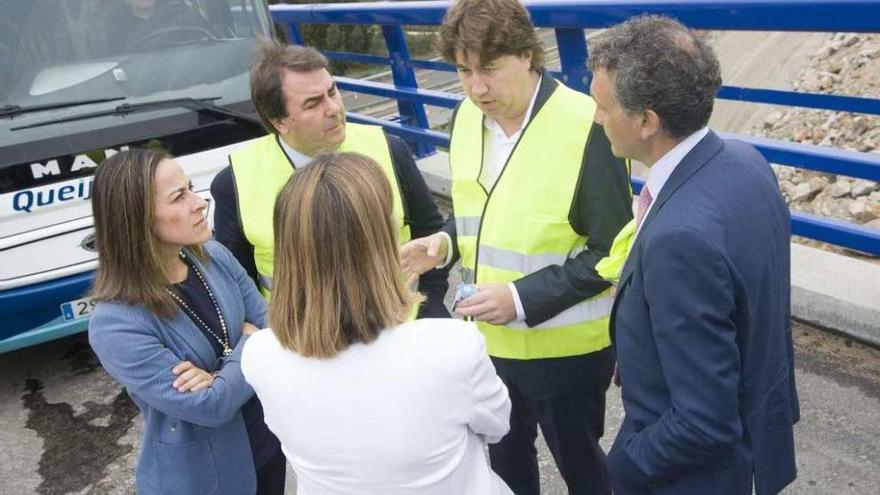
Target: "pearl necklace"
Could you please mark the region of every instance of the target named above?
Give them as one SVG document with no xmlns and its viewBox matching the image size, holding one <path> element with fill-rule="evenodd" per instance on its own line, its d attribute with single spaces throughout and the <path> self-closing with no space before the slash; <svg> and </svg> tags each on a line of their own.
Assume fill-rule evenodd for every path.
<svg viewBox="0 0 880 495">
<path fill-rule="evenodd" d="M 213 337 L 214 337 L 223 348 L 222 353 L 225 358 L 231 355 L 233 351 L 230 346 L 228 332 L 226 322 L 213 293 L 205 280 L 203 275 L 196 265 L 188 260 L 183 251 L 180 251 L 179 258 L 192 268 L 206 290 L 217 314 L 222 330 L 222 338 L 213 331 L 208 324 L 201 319 L 198 315 L 177 293 L 166 287 L 166 290 L 169 294 L 176 302 L 180 306 Z"/>
</svg>

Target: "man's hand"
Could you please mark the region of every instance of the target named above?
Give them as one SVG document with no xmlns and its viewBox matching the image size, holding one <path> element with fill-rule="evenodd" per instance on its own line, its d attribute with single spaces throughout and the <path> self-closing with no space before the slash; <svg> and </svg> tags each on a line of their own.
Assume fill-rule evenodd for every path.
<svg viewBox="0 0 880 495">
<path fill-rule="evenodd" d="M 484 321 L 494 325 L 504 325 L 515 319 L 517 315 L 512 293 L 507 284 L 479 284 L 477 288 L 478 292 L 457 304 L 455 312 L 463 316 L 471 316 L 480 321 Z"/>
<path fill-rule="evenodd" d="M 189 391 L 193 392 L 207 388 L 211 386 L 213 382 L 213 376 L 209 373 L 197 367 L 189 361 L 183 361 L 175 366 L 172 371 L 176 378 L 172 385 L 180 392 L 185 392 Z"/>
<path fill-rule="evenodd" d="M 440 265 L 446 258 L 449 248 L 446 238 L 442 233 L 436 233 L 426 237 L 414 239 L 400 247 L 401 263 L 401 267 L 404 273 L 408 277 L 415 275 L 420 275 Z"/>
</svg>

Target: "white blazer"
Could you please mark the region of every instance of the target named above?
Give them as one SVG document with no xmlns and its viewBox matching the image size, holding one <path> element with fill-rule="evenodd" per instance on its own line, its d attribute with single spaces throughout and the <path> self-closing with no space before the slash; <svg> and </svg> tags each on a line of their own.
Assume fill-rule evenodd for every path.
<svg viewBox="0 0 880 495">
<path fill-rule="evenodd" d="M 331 359 L 305 358 L 281 346 L 270 328 L 254 333 L 246 343 L 241 363 L 243 374 L 262 402 L 267 425 L 280 440 L 284 452 L 297 474 L 298 495 L 495 495 L 513 494 L 491 469 L 484 451 L 485 444 L 499 441 L 509 430 L 510 399 L 487 354 L 484 340 L 474 324 L 452 319 L 421 319 L 382 331 L 377 340 L 369 344 L 356 344 Z"/>
</svg>

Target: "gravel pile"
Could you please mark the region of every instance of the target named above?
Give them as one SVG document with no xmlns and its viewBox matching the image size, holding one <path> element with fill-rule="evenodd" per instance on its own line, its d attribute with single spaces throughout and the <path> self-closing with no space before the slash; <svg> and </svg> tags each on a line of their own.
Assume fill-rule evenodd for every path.
<svg viewBox="0 0 880 495">
<path fill-rule="evenodd" d="M 812 58 L 809 65 L 792 84 L 796 91 L 876 98 L 880 97 L 880 35 L 839 33 L 829 36 L 825 44 Z M 880 230 L 880 183 L 848 177 L 808 171 L 780 165 L 774 166 L 784 197 L 793 209 L 861 224 Z M 781 140 L 872 153 L 880 153 L 880 116 L 795 108 L 772 112 L 752 133 Z"/>
</svg>

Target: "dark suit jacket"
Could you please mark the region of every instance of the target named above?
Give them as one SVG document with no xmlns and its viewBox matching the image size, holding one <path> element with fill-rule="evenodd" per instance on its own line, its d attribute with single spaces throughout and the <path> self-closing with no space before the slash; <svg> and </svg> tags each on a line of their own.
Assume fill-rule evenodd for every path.
<svg viewBox="0 0 880 495">
<path fill-rule="evenodd" d="M 755 149 L 741 142 L 722 140 L 711 131 L 679 164 L 659 194 L 636 239 L 623 270 L 612 316 L 612 336 L 619 364 L 625 419 L 607 459 L 616 494 L 751 494 L 753 483 L 758 495 L 777 493 L 796 477 L 792 426 L 800 417 L 795 387 L 790 315 L 790 218 L 769 165 Z"/>
</svg>

